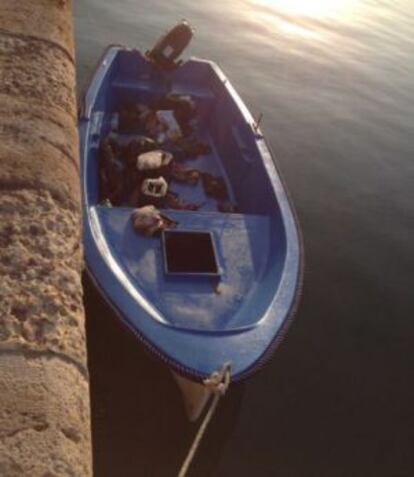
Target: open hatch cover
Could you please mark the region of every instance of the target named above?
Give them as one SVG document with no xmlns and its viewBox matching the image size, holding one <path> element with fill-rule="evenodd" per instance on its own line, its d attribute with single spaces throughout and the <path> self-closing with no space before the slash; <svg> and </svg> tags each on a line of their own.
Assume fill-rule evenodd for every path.
<svg viewBox="0 0 414 477">
<path fill-rule="evenodd" d="M 162 242 L 163 246 L 165 270 L 167 274 L 199 276 L 214 276 L 219 277 L 219 273 L 214 242 L 211 232 L 203 231 L 173 230 L 166 230 L 162 232 Z"/>
</svg>

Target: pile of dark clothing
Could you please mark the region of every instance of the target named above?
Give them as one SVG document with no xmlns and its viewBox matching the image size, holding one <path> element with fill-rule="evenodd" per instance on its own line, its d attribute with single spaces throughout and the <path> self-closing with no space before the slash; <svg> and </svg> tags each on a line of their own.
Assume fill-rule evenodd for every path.
<svg viewBox="0 0 414 477">
<path fill-rule="evenodd" d="M 165 144 L 171 146 L 175 146 L 179 149 L 186 149 L 190 157 L 210 152 L 208 146 L 197 139 L 194 135 L 194 127 L 193 125 L 196 108 L 195 104 L 191 97 L 171 93 L 148 104 L 136 104 L 130 103 L 123 107 L 119 113 L 119 122 L 118 131 L 123 134 L 125 133 L 129 134 L 138 132 L 155 140 L 160 144 Z"/>
<path fill-rule="evenodd" d="M 201 204 L 193 204 L 179 198 L 177 194 L 169 190 L 169 183 L 174 180 L 196 186 L 202 174 L 198 169 L 189 168 L 175 161 L 173 155 L 169 152 L 158 148 L 157 144 L 149 138 L 143 137 L 131 140 L 126 146 L 122 147 L 110 136 L 102 141 L 99 152 L 100 196 L 101 201 L 108 201 L 115 206 L 125 205 L 133 207 L 138 207 L 148 205 L 185 210 L 197 210 Z M 121 153 L 116 152 L 121 149 Z"/>
<path fill-rule="evenodd" d="M 195 104 L 189 96 L 169 94 L 148 105 L 138 104 L 128 105 L 119 112 L 118 134 L 111 133 L 101 141 L 99 153 L 100 201 L 116 206 L 125 205 L 132 207 L 140 207 L 151 206 L 184 210 L 196 210 L 203 204 L 194 204 L 183 199 L 169 189 L 169 184 L 172 180 L 193 185 L 202 182 L 206 195 L 220 200 L 218 209 L 224 211 L 235 211 L 228 207 L 228 195 L 224 179 L 181 164 L 183 160 L 192 159 L 210 152 L 209 146 L 197 137 L 194 126 Z"/>
</svg>

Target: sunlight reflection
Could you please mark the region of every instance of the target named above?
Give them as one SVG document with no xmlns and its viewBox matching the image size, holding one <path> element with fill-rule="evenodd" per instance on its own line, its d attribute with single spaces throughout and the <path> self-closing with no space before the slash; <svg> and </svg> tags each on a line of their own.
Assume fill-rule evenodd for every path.
<svg viewBox="0 0 414 477">
<path fill-rule="evenodd" d="M 322 41 L 326 40 L 326 36 L 330 34 L 330 26 L 331 21 L 340 22 L 348 21 L 354 16 L 357 5 L 361 3 L 361 0 L 247 0 L 253 8 L 253 15 L 258 23 L 274 33 L 281 34 L 286 37 Z"/>
<path fill-rule="evenodd" d="M 304 27 L 297 24 L 282 20 L 278 20 L 277 23 L 278 29 L 283 33 L 289 36 L 297 36 L 305 38 L 311 38 L 318 39 L 319 35 L 315 32 L 310 29 Z"/>
<path fill-rule="evenodd" d="M 255 0 L 257 4 L 269 7 L 290 14 L 313 17 L 322 17 L 341 14 L 343 12 L 347 10 L 354 4 L 360 0 Z"/>
</svg>

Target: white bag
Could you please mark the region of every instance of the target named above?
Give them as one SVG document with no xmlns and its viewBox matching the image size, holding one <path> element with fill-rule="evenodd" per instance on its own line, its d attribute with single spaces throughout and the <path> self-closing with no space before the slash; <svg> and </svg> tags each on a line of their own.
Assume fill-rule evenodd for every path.
<svg viewBox="0 0 414 477">
<path fill-rule="evenodd" d="M 172 159 L 172 155 L 168 152 L 160 150 L 155 150 L 140 154 L 137 158 L 137 170 L 142 171 L 154 170 L 160 168 L 169 164 Z"/>
<path fill-rule="evenodd" d="M 164 197 L 167 193 L 168 189 L 168 185 L 166 181 L 163 177 L 159 177 L 154 179 L 145 179 L 142 184 L 141 189 L 142 193 L 148 196 L 156 198 L 160 198 Z"/>
</svg>

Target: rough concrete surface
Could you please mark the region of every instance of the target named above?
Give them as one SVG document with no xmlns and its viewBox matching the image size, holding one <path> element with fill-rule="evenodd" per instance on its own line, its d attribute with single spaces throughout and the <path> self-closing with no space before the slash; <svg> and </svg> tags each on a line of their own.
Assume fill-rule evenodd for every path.
<svg viewBox="0 0 414 477">
<path fill-rule="evenodd" d="M 61 48 L 54 44 L 37 40 L 30 37 L 10 36 L 0 31 L 0 59 L 2 66 L 0 73 L 1 93 L 27 100 L 40 99 L 43 104 L 59 108 L 74 116 L 76 115 L 74 65 L 73 61 Z"/>
<path fill-rule="evenodd" d="M 1 0 L 0 13 L 0 30 L 17 35 L 32 36 L 38 40 L 42 40 L 46 42 L 51 42 L 62 48 L 67 55 L 74 58 L 74 51 L 72 27 L 72 2 L 69 0 L 34 0 Z"/>
<path fill-rule="evenodd" d="M 84 452 L 90 450 L 88 385 L 75 367 L 57 358 L 30 353 L 27 355 L 9 354 L 0 358 L 0 437 L 0 476 L 7 476 L 83 476 L 90 475 L 89 463 L 84 457 Z"/>
<path fill-rule="evenodd" d="M 55 108 L 42 105 L 40 101 L 25 101 L 8 97 L 4 101 L 0 93 L 0 161 L 1 165 L 0 174 L 0 187 L 7 188 L 19 188 L 49 190 L 53 196 L 73 209 L 78 208 L 79 190 L 78 144 L 77 132 L 74 126 L 74 121 L 71 117 Z"/>
<path fill-rule="evenodd" d="M 91 476 L 91 457 L 88 386 L 83 308 L 80 275 L 82 262 L 78 146 L 76 115 L 71 2 L 63 0 L 23 0 L 19 2 L 4 0 L 0 3 L 0 476 L 29 476 L 38 477 Z"/>
<path fill-rule="evenodd" d="M 80 277 L 80 228 L 79 217 L 70 210 L 64 208 L 52 198 L 48 191 L 3 191 L 0 197 L 0 215 L 2 219 L 0 226 L 0 273 L 2 284 L 0 291 L 0 303 L 2 303 L 2 313 L 0 317 L 0 345 L 9 347 L 22 346 L 29 349 L 48 350 L 64 354 L 83 366 L 85 362 L 85 342 L 82 295 Z"/>
</svg>

